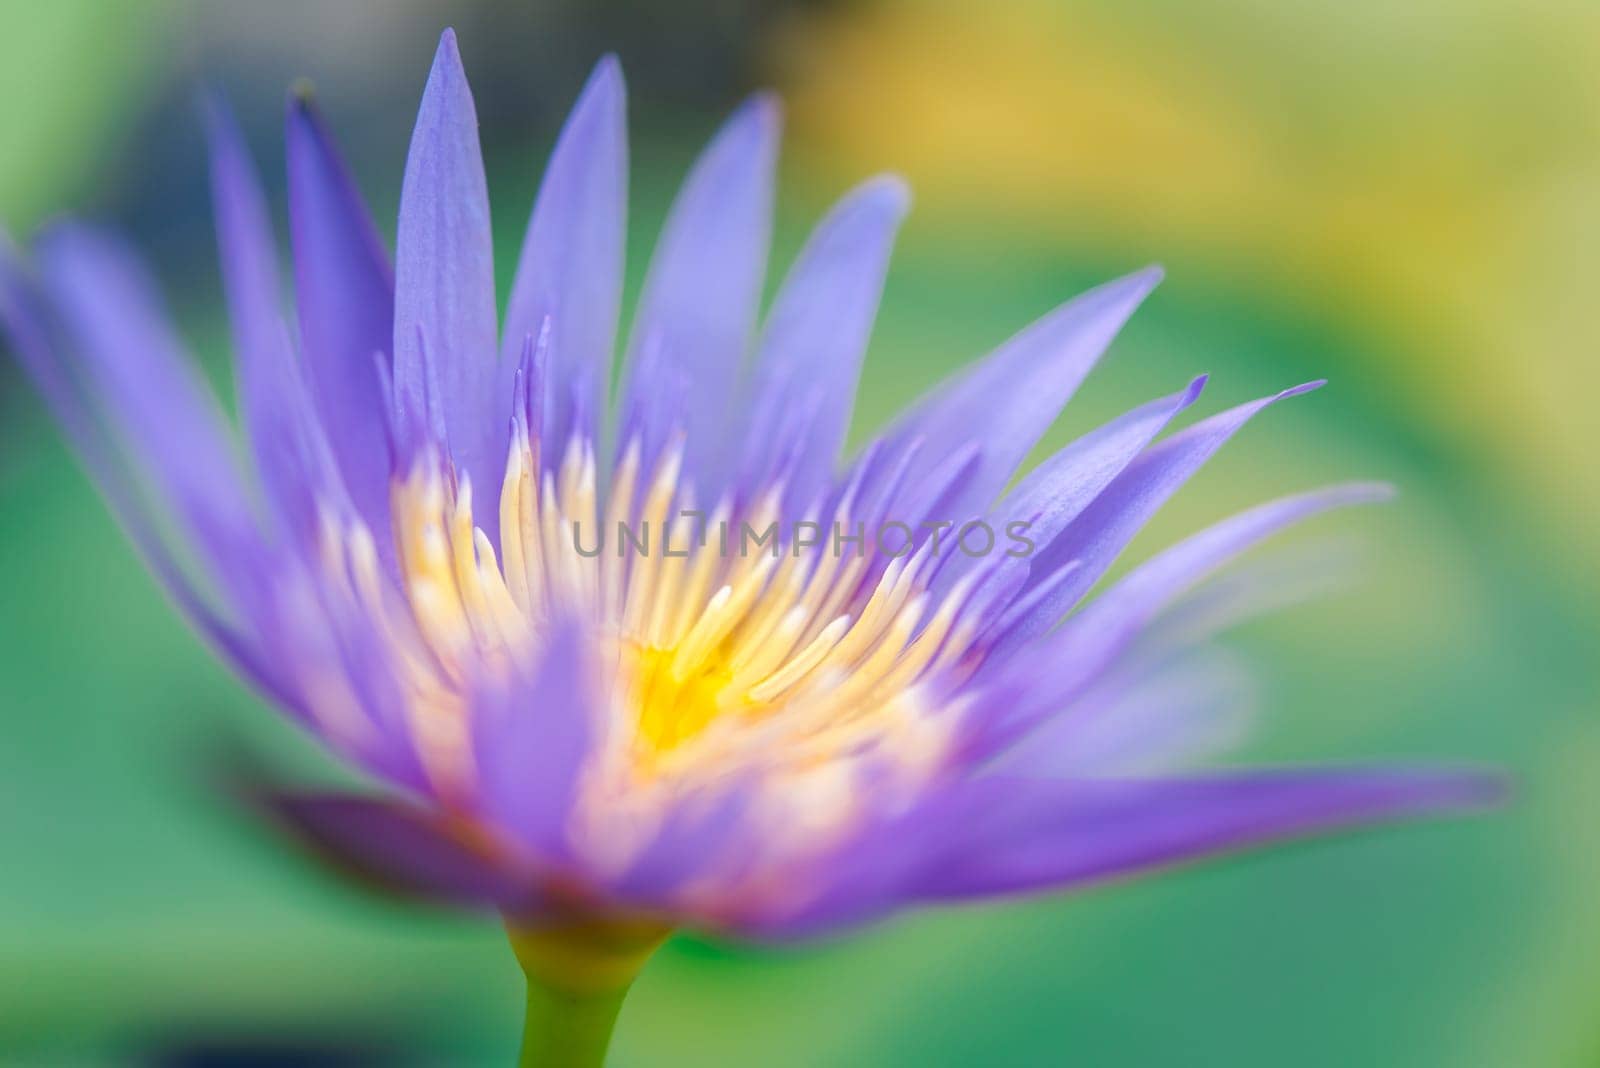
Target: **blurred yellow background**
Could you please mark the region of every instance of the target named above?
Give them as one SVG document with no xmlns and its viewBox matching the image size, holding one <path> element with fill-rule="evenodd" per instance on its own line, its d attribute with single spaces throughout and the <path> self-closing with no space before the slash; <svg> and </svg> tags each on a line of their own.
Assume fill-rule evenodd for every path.
<svg viewBox="0 0 1600 1068">
<path fill-rule="evenodd" d="M 782 952 L 676 939 L 649 968 L 621 1018 L 617 1064 L 868 1064 L 1591 1065 L 1600 1060 L 1600 749 L 1599 472 L 1592 404 L 1600 378 L 1600 7 L 1575 1 L 1074 3 L 907 0 L 639 3 L 33 3 L 0 1 L 0 218 L 17 235 L 68 209 L 122 226 L 148 248 L 209 368 L 227 374 L 192 95 L 203 82 L 228 92 L 282 204 L 277 123 L 289 81 L 311 75 L 385 229 L 391 232 L 409 124 L 439 28 L 455 24 L 478 100 L 505 273 L 553 133 L 594 57 L 615 48 L 630 76 L 634 155 L 630 273 L 636 285 L 675 182 L 717 119 L 749 88 L 780 87 L 789 113 L 775 275 L 828 199 L 873 170 L 899 170 L 917 191 L 865 372 L 857 433 L 1078 289 L 1154 260 L 1170 273 L 1046 444 L 1210 371 L 1206 411 L 1316 376 L 1332 386 L 1253 425 L 1135 546 L 1135 556 L 1232 508 L 1336 478 L 1391 478 L 1400 502 L 1322 529 L 1360 544 L 1363 579 L 1345 593 L 1245 628 L 1237 641 L 1263 669 L 1265 716 L 1249 757 L 1265 760 L 1440 756 L 1502 762 L 1520 781 L 1515 807 L 1475 823 L 1391 830 L 1224 863 L 1081 896 L 918 916 L 832 945 Z M 287 762 L 324 768 L 309 746 L 206 658 L 146 580 L 11 366 L 0 384 L 0 1058 L 182 1061 L 239 1052 L 503 1062 L 517 1034 L 518 975 L 492 924 L 404 911 L 330 884 L 215 797 L 199 771 L 217 737 L 241 737 Z"/>
</svg>

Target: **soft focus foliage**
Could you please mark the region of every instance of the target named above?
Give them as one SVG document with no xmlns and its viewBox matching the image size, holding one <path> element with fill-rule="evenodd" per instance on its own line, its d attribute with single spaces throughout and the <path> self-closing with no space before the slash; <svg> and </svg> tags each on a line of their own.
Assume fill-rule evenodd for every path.
<svg viewBox="0 0 1600 1068">
<path fill-rule="evenodd" d="M 817 207 L 873 167 L 898 166 L 919 193 L 889 283 L 855 424 L 867 429 L 953 366 L 1086 284 L 1155 258 L 1170 275 L 1048 445 L 1202 370 L 1214 371 L 1231 401 L 1322 373 L 1334 384 L 1294 419 L 1272 421 L 1179 499 L 1134 553 L 1272 493 L 1357 474 L 1399 482 L 1403 501 L 1361 524 L 1369 581 L 1246 632 L 1269 676 L 1263 759 L 1449 753 L 1509 763 L 1523 780 L 1521 805 L 1491 822 L 1376 835 L 1081 898 L 913 920 L 850 944 L 779 956 L 674 942 L 647 971 L 625 1014 L 618 1063 L 948 1063 L 1070 1055 L 1081 1063 L 1588 1064 L 1600 1049 L 1600 911 L 1595 660 L 1594 367 L 1600 29 L 1589 4 L 1275 5 L 1254 2 L 979 6 L 887 0 L 742 21 L 728 53 L 673 60 L 687 33 L 658 39 L 612 4 L 590 19 L 553 4 L 541 55 L 617 47 L 655 113 L 634 129 L 682 128 L 682 138 L 638 146 L 629 266 L 635 283 L 682 165 L 724 106 L 753 84 L 776 82 L 793 101 L 778 254 L 790 254 Z M 0 375 L 0 718 L 0 842 L 13 862 L 0 877 L 0 1050 L 97 1055 L 108 1048 L 412 1047 L 431 1057 L 499 1057 L 519 1008 L 514 967 L 494 930 L 378 908 L 303 871 L 242 825 L 193 774 L 222 720 L 288 759 L 322 767 L 211 662 L 158 598 L 9 366 Z M 185 321 L 223 351 L 220 308 L 197 186 L 201 155 L 187 95 L 197 75 L 225 84 L 269 169 L 283 86 L 298 73 L 367 90 L 331 112 L 384 219 L 392 219 L 405 133 L 437 27 L 453 13 L 379 4 L 325 19 L 313 5 L 175 9 L 169 37 L 143 8 L 6 3 L 6 132 L 0 215 L 14 230 L 84 198 L 156 245 Z M 512 53 L 474 84 L 484 113 L 535 110 L 547 121 L 519 140 L 486 141 L 502 249 L 513 249 L 538 166 L 578 76 L 537 80 Z M 461 27 L 470 65 L 485 34 Z"/>
</svg>

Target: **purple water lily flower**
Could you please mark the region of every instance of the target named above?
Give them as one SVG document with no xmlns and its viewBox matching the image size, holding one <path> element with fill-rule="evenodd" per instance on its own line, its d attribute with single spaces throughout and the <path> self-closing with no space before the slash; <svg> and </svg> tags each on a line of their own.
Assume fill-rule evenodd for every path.
<svg viewBox="0 0 1600 1068">
<path fill-rule="evenodd" d="M 286 315 L 266 204 L 241 139 L 221 109 L 210 113 L 212 185 L 248 458 L 190 362 L 136 260 L 107 234 L 67 221 L 40 234 L 30 260 L 4 256 L 2 312 L 16 351 L 150 566 L 201 633 L 241 673 L 341 755 L 392 789 L 387 796 L 275 795 L 274 810 L 346 865 L 407 892 L 504 912 L 529 971 L 559 985 L 577 957 L 605 983 L 677 925 L 783 939 L 854 925 L 914 904 L 1069 887 L 1296 835 L 1485 803 L 1497 787 L 1480 772 L 1420 769 L 1194 770 L 1236 711 L 1238 679 L 1203 646 L 1207 627 L 1174 626 L 1171 605 L 1230 594 L 1202 581 L 1267 536 L 1329 509 L 1386 497 L 1383 486 L 1343 485 L 1262 504 L 1163 551 L 1093 597 L 1086 596 L 1149 517 L 1253 415 L 1315 382 L 1162 433 L 1200 394 L 1203 378 L 1117 418 L 1058 451 L 1009 490 L 1011 476 L 1160 275 L 1145 269 L 1064 304 L 915 405 L 851 459 L 840 461 L 853 395 L 907 191 L 895 177 L 875 177 L 851 192 L 819 224 L 761 318 L 779 126 L 776 102 L 758 96 L 735 113 L 692 169 L 660 238 L 628 340 L 617 404 L 608 382 L 622 291 L 627 151 L 621 71 L 602 60 L 566 123 L 540 188 L 503 319 L 496 310 L 488 207 L 472 97 L 448 31 L 429 75 L 405 171 L 393 265 L 322 123 L 306 99 L 292 100 L 286 125 L 294 306 Z"/>
</svg>

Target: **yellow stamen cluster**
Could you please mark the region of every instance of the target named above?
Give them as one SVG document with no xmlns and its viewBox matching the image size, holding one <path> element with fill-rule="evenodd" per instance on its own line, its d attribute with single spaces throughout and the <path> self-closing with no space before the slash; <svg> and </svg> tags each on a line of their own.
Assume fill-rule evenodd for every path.
<svg viewBox="0 0 1600 1068">
<path fill-rule="evenodd" d="M 934 559 L 927 551 L 890 562 L 873 584 L 865 582 L 871 558 L 824 543 L 800 552 L 774 541 L 748 553 L 708 533 L 731 521 L 727 504 L 697 519 L 691 495 L 680 483 L 682 449 L 672 448 L 647 472 L 636 444 L 625 449 L 604 499 L 597 489 L 596 456 L 587 442 L 575 438 L 554 470 L 541 469 L 537 443 L 524 432 L 513 439 L 499 501 L 501 559 L 473 518 L 473 487 L 463 483 L 452 492 L 439 463 L 427 457 L 393 487 L 392 512 L 404 596 L 385 598 L 371 539 L 360 531 L 341 540 L 358 597 L 379 622 L 403 674 L 413 729 L 429 771 L 446 791 L 470 785 L 472 771 L 467 740 L 469 694 L 478 673 L 535 661 L 554 621 L 570 617 L 593 622 L 597 663 L 616 670 L 600 689 L 606 696 L 585 782 L 597 809 L 625 808 L 661 791 L 753 770 L 803 803 L 807 818 L 831 824 L 848 815 L 851 778 L 863 757 L 920 776 L 938 763 L 949 720 L 923 698 L 917 684 L 960 660 L 973 646 L 973 624 L 961 614 L 971 583 L 959 583 L 936 603 L 927 586 Z M 779 520 L 781 494 L 774 489 L 756 502 L 743 522 L 760 531 Z M 647 533 L 650 545 L 618 551 L 619 524 Z"/>
</svg>

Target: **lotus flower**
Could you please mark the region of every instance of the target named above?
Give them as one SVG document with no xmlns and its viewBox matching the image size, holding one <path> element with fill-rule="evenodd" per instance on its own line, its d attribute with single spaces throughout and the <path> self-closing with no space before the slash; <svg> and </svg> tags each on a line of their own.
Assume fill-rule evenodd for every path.
<svg viewBox="0 0 1600 1068">
<path fill-rule="evenodd" d="M 613 58 L 600 62 L 560 135 L 531 216 L 503 320 L 497 316 L 487 194 L 472 100 L 452 33 L 445 33 L 429 76 L 405 169 L 393 263 L 310 100 L 293 98 L 286 123 L 294 308 L 286 314 L 269 215 L 243 142 L 220 106 L 209 111 L 212 185 L 247 456 L 181 345 L 136 259 L 110 236 L 72 221 L 49 226 L 26 257 L 7 247 L 0 304 L 13 347 L 143 556 L 198 632 L 250 683 L 386 790 L 375 795 L 272 794 L 271 810 L 342 864 L 393 889 L 502 913 L 531 981 L 528 1062 L 598 1060 L 629 979 L 666 932 L 681 927 L 780 940 L 836 930 L 913 905 L 1073 887 L 1300 834 L 1481 804 L 1496 792 L 1492 776 L 1453 769 L 1197 770 L 1237 711 L 1237 680 L 1205 648 L 1206 629 L 1173 625 L 1172 605 L 1230 601 L 1207 577 L 1271 534 L 1329 509 L 1386 497 L 1383 486 L 1343 485 L 1265 503 L 1162 551 L 1092 598 L 1087 596 L 1149 517 L 1248 420 L 1312 382 L 1162 433 L 1201 393 L 1201 378 L 1073 441 L 1008 489 L 1016 470 L 1161 274 L 1145 269 L 1065 303 L 923 399 L 852 457 L 841 460 L 852 400 L 907 190 L 895 177 L 875 177 L 848 194 L 818 225 L 761 318 L 780 113 L 765 95 L 739 108 L 692 168 L 657 245 L 627 345 L 616 405 L 609 382 L 622 287 L 627 153 L 622 74 Z"/>
</svg>

